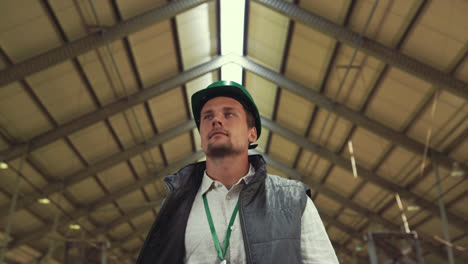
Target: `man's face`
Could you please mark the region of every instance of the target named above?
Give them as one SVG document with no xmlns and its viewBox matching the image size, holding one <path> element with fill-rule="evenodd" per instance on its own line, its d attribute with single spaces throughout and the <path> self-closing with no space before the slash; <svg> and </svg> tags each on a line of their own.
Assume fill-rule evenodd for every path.
<svg viewBox="0 0 468 264">
<path fill-rule="evenodd" d="M 257 137 L 256 127 L 248 128 L 247 121 L 247 115 L 242 105 L 237 100 L 227 97 L 215 97 L 207 102 L 202 108 L 200 116 L 200 132 L 202 149 L 207 156 L 220 157 L 242 153 L 247 151 L 249 142 L 254 142 Z"/>
</svg>

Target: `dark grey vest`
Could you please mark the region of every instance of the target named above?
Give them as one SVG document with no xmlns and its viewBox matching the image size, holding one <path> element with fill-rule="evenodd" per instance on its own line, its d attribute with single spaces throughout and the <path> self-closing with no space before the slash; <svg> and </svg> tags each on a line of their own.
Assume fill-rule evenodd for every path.
<svg viewBox="0 0 468 264">
<path fill-rule="evenodd" d="M 309 190 L 303 183 L 267 174 L 264 159 L 259 155 L 249 156 L 249 161 L 254 167 L 256 172 L 254 177 L 250 183 L 244 187 L 240 194 L 240 208 L 239 213 L 244 240 L 247 263 L 263 263 L 267 264 L 278 263 L 301 263 L 300 239 L 301 235 L 301 218 L 307 202 Z M 185 229 L 193 201 L 200 185 L 205 167 L 205 162 L 187 165 L 177 173 L 166 178 L 170 191 L 152 227 L 140 252 L 137 264 L 174 263 L 182 263 L 185 256 Z"/>
</svg>

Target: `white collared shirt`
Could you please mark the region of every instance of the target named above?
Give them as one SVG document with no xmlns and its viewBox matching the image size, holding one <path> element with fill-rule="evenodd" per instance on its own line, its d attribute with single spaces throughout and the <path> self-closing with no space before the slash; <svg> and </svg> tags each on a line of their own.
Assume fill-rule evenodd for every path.
<svg viewBox="0 0 468 264">
<path fill-rule="evenodd" d="M 211 179 L 206 173 L 204 173 L 201 185 L 196 196 L 188 219 L 185 236 L 185 248 L 186 252 L 184 262 L 188 264 L 211 263 L 219 263 L 221 262 L 216 251 L 204 207 L 202 196 L 205 192 L 218 238 L 222 248 L 224 247 L 224 241 L 228 225 L 233 211 L 235 207 L 244 184 L 249 184 L 255 173 L 255 170 L 251 164 L 248 173 L 228 190 L 221 182 Z M 301 250 L 303 263 L 312 263 L 316 264 L 331 263 L 338 263 L 338 261 L 322 222 L 314 205 L 311 199 L 309 198 L 302 217 L 301 242 Z M 246 259 L 244 243 L 239 216 L 238 214 L 232 227 L 230 242 L 225 258 L 231 264 L 241 264 L 246 263 Z"/>
</svg>

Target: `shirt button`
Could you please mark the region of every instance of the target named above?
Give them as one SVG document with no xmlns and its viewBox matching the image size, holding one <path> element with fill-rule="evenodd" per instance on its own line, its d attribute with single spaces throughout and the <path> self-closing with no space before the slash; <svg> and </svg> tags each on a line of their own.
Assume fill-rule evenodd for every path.
<svg viewBox="0 0 468 264">
<path fill-rule="evenodd" d="M 231 231 L 234 231 L 235 227 L 233 226 L 230 227 Z"/>
<path fill-rule="evenodd" d="M 231 199 L 231 196 L 230 195 L 226 195 L 226 199 L 229 200 Z"/>
</svg>

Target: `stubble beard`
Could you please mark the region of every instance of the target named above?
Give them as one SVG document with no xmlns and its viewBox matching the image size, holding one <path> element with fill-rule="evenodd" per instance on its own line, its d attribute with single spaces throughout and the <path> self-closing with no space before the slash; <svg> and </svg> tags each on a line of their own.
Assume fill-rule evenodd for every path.
<svg viewBox="0 0 468 264">
<path fill-rule="evenodd" d="M 232 143 L 228 142 L 223 144 L 218 145 L 212 144 L 208 144 L 207 148 L 207 152 L 206 155 L 213 158 L 222 158 L 228 156 L 236 155 L 241 153 L 241 151 L 237 150 L 235 150 Z"/>
</svg>

